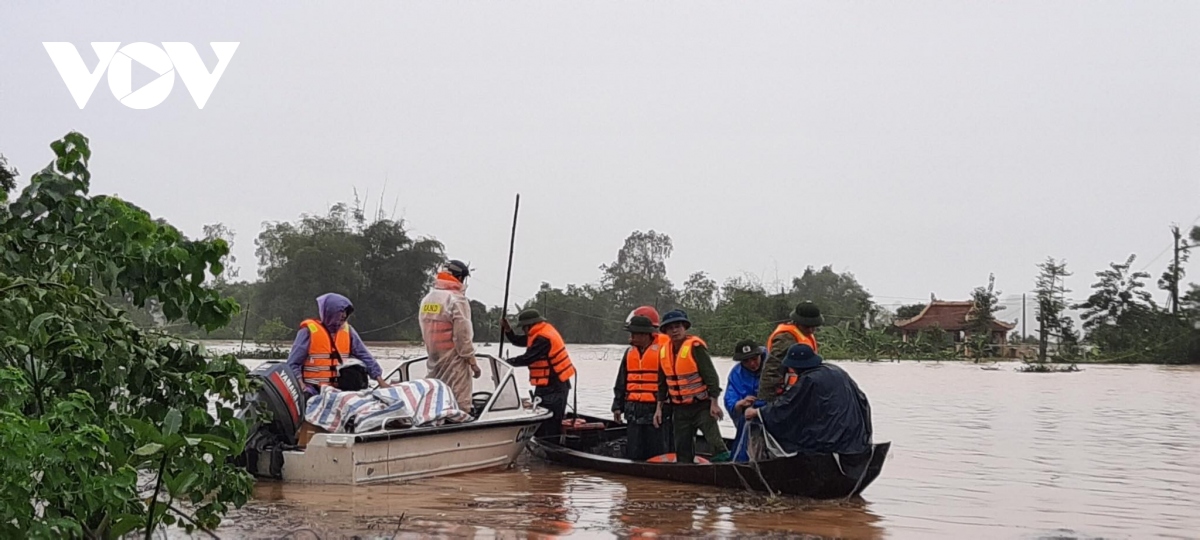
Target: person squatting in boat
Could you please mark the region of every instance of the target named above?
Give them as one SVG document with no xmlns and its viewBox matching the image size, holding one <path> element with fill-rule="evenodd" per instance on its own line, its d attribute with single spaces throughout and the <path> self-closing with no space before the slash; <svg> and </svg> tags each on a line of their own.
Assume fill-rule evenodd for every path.
<svg viewBox="0 0 1200 540">
<path fill-rule="evenodd" d="M 744 418 L 744 410 L 752 406 L 762 406 L 765 402 L 757 398 L 762 364 L 767 355 L 767 348 L 759 345 L 752 339 L 743 339 L 735 345 L 733 359 L 736 363 L 727 377 L 728 387 L 725 392 L 724 403 L 726 410 L 730 415 L 736 426 L 733 461 L 748 462 L 749 439 Z"/>
<path fill-rule="evenodd" d="M 783 361 L 783 380 L 777 391 L 777 398 L 760 407 L 748 407 L 743 415 L 747 421 L 759 420 L 785 453 L 816 454 L 840 453 L 845 454 L 856 454 L 870 451 L 872 440 L 871 410 L 867 398 L 850 375 L 837 366 L 825 363 L 809 344 L 800 343 L 790 347 Z"/>
</svg>

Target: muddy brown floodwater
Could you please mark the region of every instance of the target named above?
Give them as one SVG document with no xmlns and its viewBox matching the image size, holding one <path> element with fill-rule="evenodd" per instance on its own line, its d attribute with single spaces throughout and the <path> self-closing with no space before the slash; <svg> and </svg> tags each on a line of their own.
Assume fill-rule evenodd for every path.
<svg viewBox="0 0 1200 540">
<path fill-rule="evenodd" d="M 472 537 L 487 538 L 553 537 L 610 538 L 655 534 L 676 535 L 874 538 L 1200 538 L 1200 367 L 1132 366 L 1084 366 L 1082 373 L 1019 374 L 1012 363 L 993 371 L 959 362 L 838 363 L 855 377 L 872 402 L 876 441 L 894 442 L 881 476 L 856 501 L 822 502 L 765 496 L 578 470 L 542 463 L 526 454 L 513 469 L 456 475 L 401 484 L 357 487 L 298 485 L 259 481 L 251 504 L 232 513 L 217 533 L 224 538 Z M 607 416 L 622 346 L 575 346 L 570 348 L 580 376 L 579 409 L 585 413 Z M 420 352 L 412 347 L 372 346 L 387 369 Z M 722 380 L 734 363 L 726 358 L 717 358 Z M 726 418 L 721 429 L 732 437 L 733 424 Z"/>
</svg>

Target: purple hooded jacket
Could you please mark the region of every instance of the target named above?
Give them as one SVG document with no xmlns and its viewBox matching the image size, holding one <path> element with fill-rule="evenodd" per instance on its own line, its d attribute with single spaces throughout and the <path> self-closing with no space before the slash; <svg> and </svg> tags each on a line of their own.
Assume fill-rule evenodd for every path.
<svg viewBox="0 0 1200 540">
<path fill-rule="evenodd" d="M 328 293 L 317 297 L 318 310 L 320 321 L 332 337 L 339 329 L 337 325 L 338 314 L 347 309 L 353 309 L 352 303 L 344 296 L 334 293 Z M 302 327 L 298 332 L 292 346 L 287 363 L 298 379 L 302 380 L 302 368 L 307 357 L 310 343 L 310 332 Z M 350 356 L 359 359 L 364 365 L 370 377 L 374 379 L 382 376 L 382 369 L 367 349 L 356 331 L 351 326 L 350 330 L 351 338 Z M 316 388 L 306 384 L 306 389 L 311 393 L 316 394 Z"/>
</svg>

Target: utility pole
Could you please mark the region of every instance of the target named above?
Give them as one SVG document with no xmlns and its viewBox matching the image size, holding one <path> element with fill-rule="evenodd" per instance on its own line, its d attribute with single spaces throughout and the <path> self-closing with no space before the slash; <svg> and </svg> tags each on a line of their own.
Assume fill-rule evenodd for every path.
<svg viewBox="0 0 1200 540">
<path fill-rule="evenodd" d="M 1174 246 L 1173 252 L 1174 258 L 1172 269 L 1172 281 L 1170 285 L 1171 305 L 1171 314 L 1177 316 L 1179 300 L 1178 296 L 1179 286 L 1179 267 L 1180 243 L 1181 237 L 1179 227 L 1173 224 L 1171 228 L 1173 236 Z"/>
<path fill-rule="evenodd" d="M 783 283 L 779 281 L 779 303 L 780 307 L 779 311 L 780 315 L 780 319 L 787 319 L 788 308 L 787 303 L 787 299 L 785 295 Z"/>
<path fill-rule="evenodd" d="M 244 354 L 244 345 L 248 324 L 248 318 L 250 311 L 251 303 L 247 301 L 246 313 L 244 318 L 243 329 L 241 339 L 241 343 L 239 349 L 239 355 Z M 274 346 L 272 343 L 272 347 Z"/>
<path fill-rule="evenodd" d="M 1026 294 L 1022 292 L 1022 313 L 1021 317 L 1022 323 L 1022 328 L 1021 335 L 1022 343 L 1027 338 L 1026 325 Z"/>
</svg>

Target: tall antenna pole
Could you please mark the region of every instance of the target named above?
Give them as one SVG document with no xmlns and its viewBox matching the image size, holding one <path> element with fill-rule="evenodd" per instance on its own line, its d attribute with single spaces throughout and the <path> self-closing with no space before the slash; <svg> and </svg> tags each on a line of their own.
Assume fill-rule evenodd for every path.
<svg viewBox="0 0 1200 540">
<path fill-rule="evenodd" d="M 511 273 L 519 208 L 520 195 L 517 193 L 515 202 L 510 241 L 510 246 L 506 274 L 504 297 L 502 305 L 502 321 L 507 317 L 507 308 L 509 296 L 511 279 Z M 503 359 L 504 341 L 504 331 L 501 332 L 498 357 Z"/>
</svg>

